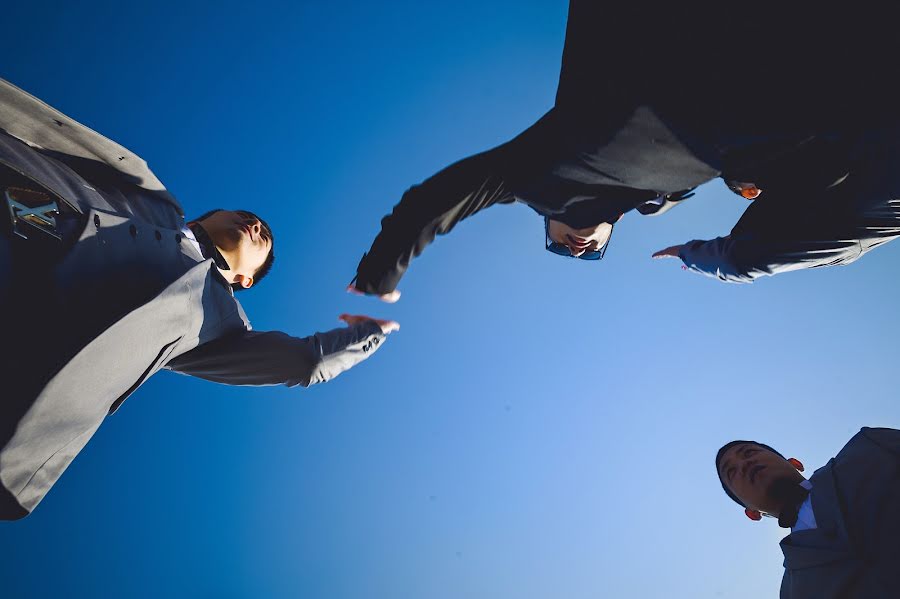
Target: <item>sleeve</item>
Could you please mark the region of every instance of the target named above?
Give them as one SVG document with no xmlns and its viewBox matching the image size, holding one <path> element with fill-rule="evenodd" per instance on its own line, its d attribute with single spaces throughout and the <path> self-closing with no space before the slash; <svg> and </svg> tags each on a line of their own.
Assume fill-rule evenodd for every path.
<svg viewBox="0 0 900 599">
<path fill-rule="evenodd" d="M 385 337 L 377 323 L 370 321 L 302 338 L 294 337 L 278 331 L 262 332 L 242 330 L 201 345 L 171 360 L 165 367 L 170 370 L 216 382 L 232 385 L 266 385 L 307 386 L 328 381 L 371 356 L 380 346 Z"/>
<path fill-rule="evenodd" d="M 706 241 L 696 240 L 686 243 L 678 254 L 689 270 L 727 282 L 748 283 L 759 278 L 797 270 L 850 263 L 861 255 L 861 246 L 853 223 L 859 219 L 853 211 L 852 202 L 845 197 L 853 190 L 841 189 L 841 196 L 832 198 L 827 202 L 824 193 L 804 193 L 793 189 L 787 189 L 779 193 L 769 189 L 762 198 L 755 200 L 746 210 L 729 235 Z"/>
<path fill-rule="evenodd" d="M 859 257 L 861 250 L 859 242 L 851 239 L 810 241 L 798 240 L 793 242 L 745 234 L 737 235 L 733 234 L 707 241 L 696 240 L 686 243 L 679 252 L 679 256 L 689 270 L 727 282 L 736 283 L 750 283 L 759 278 L 797 270 L 848 263 Z"/>
<path fill-rule="evenodd" d="M 715 278 L 724 282 L 739 283 L 749 283 L 761 276 L 775 274 L 772 270 L 768 269 L 761 265 L 749 266 L 745 260 L 744 252 L 746 244 L 728 235 L 707 241 L 701 240 L 694 240 L 684 244 L 679 252 L 679 256 L 687 268 L 693 272 Z"/>
<path fill-rule="evenodd" d="M 381 231 L 358 265 L 355 285 L 360 291 L 370 294 L 384 294 L 394 290 L 408 267 L 411 259 L 421 254 L 437 235 L 448 233 L 462 220 L 496 203 L 512 203 L 515 198 L 499 174 L 499 154 L 504 150 L 503 146 L 465 159 L 446 168 L 419 185 L 412 187 L 406 192 L 390 214 L 383 218 Z"/>
</svg>

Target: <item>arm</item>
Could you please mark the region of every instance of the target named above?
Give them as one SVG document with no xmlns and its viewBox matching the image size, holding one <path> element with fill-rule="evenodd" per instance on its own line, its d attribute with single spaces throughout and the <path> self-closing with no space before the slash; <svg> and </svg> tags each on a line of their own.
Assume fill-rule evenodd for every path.
<svg viewBox="0 0 900 599">
<path fill-rule="evenodd" d="M 371 356 L 379 347 L 385 336 L 379 323 L 372 319 L 304 338 L 293 337 L 279 331 L 263 332 L 243 330 L 201 345 L 171 360 L 165 368 L 211 381 L 234 385 L 268 385 L 305 386 L 328 381 Z"/>
<path fill-rule="evenodd" d="M 696 240 L 658 252 L 653 257 L 679 257 L 689 270 L 728 282 L 745 283 L 763 277 L 791 271 L 853 262 L 862 252 L 853 223 L 858 219 L 848 208 L 846 200 L 825 202 L 824 192 L 798 196 L 798 192 L 782 193 L 768 192 L 749 206 L 730 234 L 710 240 Z"/>
<path fill-rule="evenodd" d="M 422 183 L 409 189 L 394 208 L 391 214 L 382 219 L 382 229 L 358 266 L 354 287 L 363 293 L 384 295 L 394 290 L 413 257 L 420 255 L 438 234 L 446 234 L 462 220 L 483 209 L 497 203 L 512 203 L 514 198 L 499 174 L 499 153 L 503 151 L 502 147 L 467 158 L 448 167 Z"/>
<path fill-rule="evenodd" d="M 749 283 L 763 276 L 769 276 L 792 271 L 851 262 L 859 256 L 861 251 L 859 243 L 855 240 L 787 241 L 744 234 L 737 236 L 733 234 L 708 241 L 694 240 L 681 246 L 678 255 L 689 270 L 727 282 L 740 283 Z"/>
</svg>

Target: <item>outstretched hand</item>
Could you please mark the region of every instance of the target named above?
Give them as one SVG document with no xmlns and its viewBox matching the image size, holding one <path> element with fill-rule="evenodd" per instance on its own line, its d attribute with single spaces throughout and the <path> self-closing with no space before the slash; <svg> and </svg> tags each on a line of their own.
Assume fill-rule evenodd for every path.
<svg viewBox="0 0 900 599">
<path fill-rule="evenodd" d="M 656 259 L 663 258 L 679 258 L 680 251 L 684 247 L 684 243 L 680 245 L 677 245 L 668 247 L 662 250 L 656 252 L 652 254 L 652 258 Z"/>
<path fill-rule="evenodd" d="M 385 294 L 377 295 L 379 299 L 387 303 L 393 303 L 397 302 L 400 298 L 401 292 L 398 290 L 394 290 L 390 292 Z M 356 288 L 352 284 L 347 287 L 347 292 L 356 295 L 366 295 L 365 293 Z"/>
<path fill-rule="evenodd" d="M 383 334 L 387 335 L 392 332 L 401 329 L 398 321 L 378 319 L 363 315 L 340 314 L 339 319 L 349 325 L 353 325 L 368 322 L 375 322 L 381 329 Z"/>
</svg>

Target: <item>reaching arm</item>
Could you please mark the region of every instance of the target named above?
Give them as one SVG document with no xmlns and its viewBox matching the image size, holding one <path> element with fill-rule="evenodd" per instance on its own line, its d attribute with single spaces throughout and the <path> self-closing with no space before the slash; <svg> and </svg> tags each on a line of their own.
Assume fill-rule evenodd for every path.
<svg viewBox="0 0 900 599">
<path fill-rule="evenodd" d="M 859 220 L 848 197 L 854 190 L 846 184 L 837 188 L 804 193 L 796 190 L 781 192 L 768 190 L 748 208 L 729 235 L 709 240 L 696 240 L 658 252 L 653 257 L 679 257 L 687 269 L 727 282 L 746 283 L 762 277 L 797 270 L 850 263 L 859 257 L 862 251 L 855 223 Z"/>
<path fill-rule="evenodd" d="M 849 263 L 858 258 L 862 250 L 859 242 L 853 239 L 835 240 L 805 240 L 787 241 L 748 235 L 737 236 L 733 234 L 708 241 L 696 240 L 684 244 L 678 253 L 688 270 L 733 283 L 749 283 L 759 278 L 797 270 Z"/>
<path fill-rule="evenodd" d="M 382 219 L 382 230 L 358 265 L 354 288 L 364 293 L 384 295 L 393 291 L 407 269 L 412 258 L 421 254 L 438 234 L 446 234 L 462 220 L 483 209 L 497 203 L 512 203 L 514 198 L 499 174 L 498 153 L 502 152 L 502 147 L 467 158 L 446 168 L 419 185 L 412 187 L 406 192 L 390 214 Z"/>
<path fill-rule="evenodd" d="M 294 337 L 278 331 L 262 332 L 243 330 L 201 345 L 173 359 L 166 365 L 168 369 L 216 382 L 233 385 L 268 385 L 305 386 L 328 381 L 371 356 L 380 346 L 385 337 L 382 326 L 374 320 L 366 320 L 341 328 L 303 338 Z"/>
</svg>

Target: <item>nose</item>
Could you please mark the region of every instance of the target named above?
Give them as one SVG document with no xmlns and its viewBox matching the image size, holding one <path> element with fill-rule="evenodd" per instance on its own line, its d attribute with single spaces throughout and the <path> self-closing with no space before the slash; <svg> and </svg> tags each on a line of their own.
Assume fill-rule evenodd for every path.
<svg viewBox="0 0 900 599">
<path fill-rule="evenodd" d="M 244 222 L 251 230 L 254 236 L 258 238 L 261 232 L 261 223 L 257 217 L 246 217 Z"/>
<path fill-rule="evenodd" d="M 747 473 L 750 468 L 755 465 L 756 461 L 755 459 L 748 459 L 743 461 L 741 465 L 740 471 L 743 478 Z"/>
</svg>

